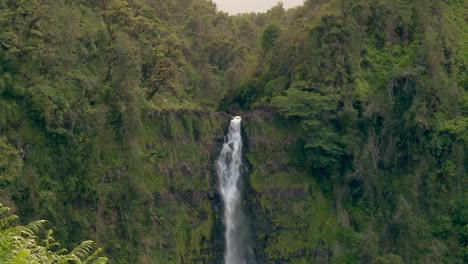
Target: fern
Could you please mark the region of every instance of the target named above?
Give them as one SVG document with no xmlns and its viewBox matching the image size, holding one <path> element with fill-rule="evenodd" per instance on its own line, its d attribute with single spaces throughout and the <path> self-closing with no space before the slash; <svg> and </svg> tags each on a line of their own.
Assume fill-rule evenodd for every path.
<svg viewBox="0 0 468 264">
<path fill-rule="evenodd" d="M 6 207 L 4 207 L 1 203 L 0 206 L 0 216 L 5 214 L 6 213 L 10 212 L 10 208 Z"/>
<path fill-rule="evenodd" d="M 92 241 L 84 241 L 71 252 L 70 255 L 78 257 L 80 259 L 84 259 L 88 257 L 93 251 L 94 247 L 94 242 Z"/>
<path fill-rule="evenodd" d="M 43 245 L 38 244 L 38 239 L 37 235 L 44 227 L 48 222 L 44 220 L 35 221 L 25 226 L 12 226 L 18 217 L 14 214 L 0 219 L 0 263 L 5 264 L 10 264 L 25 263 L 32 264 L 36 263 L 47 264 L 67 264 L 71 263 L 80 264 L 103 264 L 107 263 L 107 258 L 97 256 L 103 251 L 100 249 L 94 250 L 94 242 L 89 240 L 83 242 L 77 247 L 67 254 L 67 250 L 60 247 L 59 243 L 55 242 L 52 230 L 48 230 L 45 239 L 41 241 Z M 10 211 L 8 207 L 3 207 L 0 203 L 0 215 L 4 215 Z M 54 252 L 52 248 L 58 248 Z"/>
<path fill-rule="evenodd" d="M 95 264 L 100 263 L 99 260 L 102 257 L 98 257 L 98 256 L 102 251 L 101 247 L 100 249 L 99 247 L 98 249 L 94 251 L 94 253 L 89 256 L 83 263 L 84 264 L 88 264 L 93 263 Z M 106 260 L 106 262 L 102 262 L 107 264 L 107 259 L 105 258 L 103 258 Z"/>
<path fill-rule="evenodd" d="M 0 230 L 3 230 L 14 223 L 18 218 L 16 215 L 12 215 L 10 216 L 5 217 L 1 219 L 0 220 Z"/>
<path fill-rule="evenodd" d="M 35 237 L 35 234 L 39 232 L 42 228 L 43 230 L 44 225 L 48 223 L 46 220 L 37 220 L 39 221 L 32 222 L 28 224 L 28 225 L 24 227 L 21 233 L 24 235 L 31 237 Z"/>
</svg>

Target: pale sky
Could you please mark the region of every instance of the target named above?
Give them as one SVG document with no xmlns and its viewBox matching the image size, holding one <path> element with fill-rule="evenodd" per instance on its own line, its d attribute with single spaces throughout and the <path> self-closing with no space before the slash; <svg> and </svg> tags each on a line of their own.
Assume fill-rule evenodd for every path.
<svg viewBox="0 0 468 264">
<path fill-rule="evenodd" d="M 264 12 L 277 4 L 280 0 L 212 0 L 217 4 L 218 10 L 226 12 L 230 14 L 244 13 L 251 12 Z M 304 0 L 282 0 L 284 8 L 286 9 L 297 6 L 303 4 Z"/>
</svg>

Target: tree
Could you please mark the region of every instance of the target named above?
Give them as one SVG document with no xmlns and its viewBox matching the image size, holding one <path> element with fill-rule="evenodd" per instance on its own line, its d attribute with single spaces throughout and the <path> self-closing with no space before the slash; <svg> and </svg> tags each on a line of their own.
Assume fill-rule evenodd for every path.
<svg viewBox="0 0 468 264">
<path fill-rule="evenodd" d="M 281 32 L 281 27 L 274 23 L 269 25 L 268 25 L 265 29 L 262 35 L 261 42 L 262 49 L 266 52 L 273 48 L 276 44 Z"/>
<path fill-rule="evenodd" d="M 336 168 L 341 156 L 345 154 L 345 146 L 344 137 L 338 133 L 331 122 L 336 116 L 338 96 L 331 94 L 322 94 L 317 92 L 303 91 L 296 89 L 288 89 L 285 96 L 278 96 L 273 98 L 271 104 L 287 117 L 299 118 L 305 131 L 304 139 L 305 143 L 304 147 L 309 151 L 309 159 L 311 159 L 311 166 L 314 168 Z"/>
<path fill-rule="evenodd" d="M 178 46 L 178 42 L 175 36 L 169 36 L 153 49 L 153 65 L 149 82 L 149 88 L 147 94 L 147 99 L 151 99 L 159 92 L 169 91 L 175 95 L 177 94 L 176 89 L 180 81 L 179 78 L 180 69 L 183 64 L 183 55 Z"/>
</svg>

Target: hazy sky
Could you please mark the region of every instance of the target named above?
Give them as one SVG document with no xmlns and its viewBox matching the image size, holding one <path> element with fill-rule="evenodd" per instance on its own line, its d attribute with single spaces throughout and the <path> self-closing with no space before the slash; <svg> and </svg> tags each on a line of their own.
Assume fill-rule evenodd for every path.
<svg viewBox="0 0 468 264">
<path fill-rule="evenodd" d="M 275 5 L 280 1 L 278 0 L 212 0 L 216 3 L 219 10 L 233 14 L 249 12 L 263 12 L 269 9 Z M 282 0 L 283 4 L 285 9 L 303 4 L 304 0 Z"/>
</svg>

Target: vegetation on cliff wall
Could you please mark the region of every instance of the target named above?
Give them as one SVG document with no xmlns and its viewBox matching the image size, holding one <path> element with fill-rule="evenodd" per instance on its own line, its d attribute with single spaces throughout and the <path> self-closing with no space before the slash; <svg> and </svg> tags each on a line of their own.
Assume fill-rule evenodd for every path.
<svg viewBox="0 0 468 264">
<path fill-rule="evenodd" d="M 172 263 L 205 261 L 221 251 L 212 249 L 214 218 L 211 197 L 214 193 L 210 167 L 217 139 L 222 137 L 228 117 L 207 114 L 199 109 L 213 110 L 225 91 L 236 87 L 255 65 L 258 28 L 252 21 L 217 12 L 213 3 L 206 1 L 67 1 L 28 1 L 1 1 L 0 7 L 0 158 L 1 200 L 27 221 L 39 218 L 48 219 L 56 230 L 56 236 L 68 246 L 85 238 L 91 238 L 100 244 L 116 263 Z M 180 109 L 191 109 L 192 113 L 170 113 Z"/>
<path fill-rule="evenodd" d="M 244 85 L 232 100 L 245 109 L 253 109 L 267 105 L 274 107 L 290 122 L 299 124 L 302 130 L 301 139 L 307 167 L 319 182 L 326 196 L 335 199 L 334 207 L 343 230 L 341 238 L 345 243 L 347 262 L 370 262 L 385 254 L 399 255 L 405 263 L 462 263 L 468 260 L 466 233 L 467 184 L 466 167 L 468 87 L 467 83 L 468 3 L 463 1 L 307 1 L 304 7 L 298 10 L 293 21 L 279 32 L 276 26 L 265 28 L 264 41 L 265 62 L 259 65 L 258 74 Z"/>
<path fill-rule="evenodd" d="M 219 201 L 212 166 L 229 120 L 229 115 L 212 113 L 219 109 L 239 114 L 245 112 L 246 158 L 250 165 L 247 209 L 254 230 L 257 257 L 261 263 L 463 263 L 468 261 L 467 131 L 468 119 L 468 2 L 461 0 L 410 1 L 400 0 L 307 0 L 302 7 L 285 11 L 280 3 L 266 13 L 231 16 L 217 11 L 213 2 L 204 0 L 19 0 L 0 2 L 0 201 L 27 223 L 37 219 L 48 219 L 65 247 L 74 248 L 76 242 L 90 238 L 100 244 L 113 263 L 216 263 L 221 260 L 223 248 Z"/>
<path fill-rule="evenodd" d="M 273 115 L 262 111 L 258 111 L 248 114 L 244 119 L 245 133 L 248 137 L 248 142 L 246 158 L 251 168 L 250 175 L 251 195 L 250 199 L 257 205 L 251 208 L 251 219 L 257 245 L 259 249 L 258 263 L 328 263 L 331 259 L 331 250 L 336 244 L 338 228 L 338 222 L 332 208 L 332 200 L 325 197 L 316 179 L 312 176 L 304 158 L 304 153 L 299 136 L 301 130 L 298 124 L 292 124 Z M 339 253 L 335 252 L 335 261 L 340 260 Z"/>
</svg>

